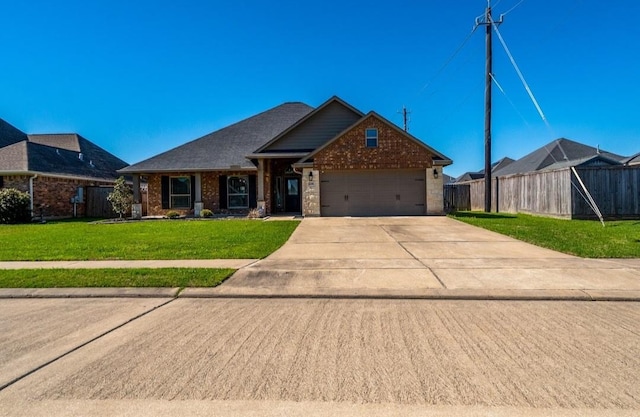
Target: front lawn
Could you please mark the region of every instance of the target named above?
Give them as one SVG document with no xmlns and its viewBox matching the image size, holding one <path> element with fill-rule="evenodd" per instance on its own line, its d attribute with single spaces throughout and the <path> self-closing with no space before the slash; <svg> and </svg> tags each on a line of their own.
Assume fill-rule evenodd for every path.
<svg viewBox="0 0 640 417">
<path fill-rule="evenodd" d="M 0 288 L 57 288 L 80 287 L 213 287 L 218 285 L 236 271 L 232 269 L 185 268 L 161 268 L 157 269 L 141 268 L 139 269 L 40 269 L 0 270 Z"/>
<path fill-rule="evenodd" d="M 515 215 L 498 213 L 466 212 L 458 212 L 450 215 L 452 218 L 546 248 L 582 257 L 593 258 L 640 258 L 640 221 L 635 220 L 627 221 L 611 221 L 605 222 L 605 228 L 599 221 L 581 220 L 567 220 L 533 216 L 522 214 Z"/>
<path fill-rule="evenodd" d="M 44 224 L 0 225 L 0 261 L 73 260 L 149 260 L 172 259 L 253 259 L 264 258 L 284 244 L 298 225 L 298 221 L 222 220 L 166 220 L 111 223 L 96 223 L 85 220 L 52 222 Z"/>
</svg>

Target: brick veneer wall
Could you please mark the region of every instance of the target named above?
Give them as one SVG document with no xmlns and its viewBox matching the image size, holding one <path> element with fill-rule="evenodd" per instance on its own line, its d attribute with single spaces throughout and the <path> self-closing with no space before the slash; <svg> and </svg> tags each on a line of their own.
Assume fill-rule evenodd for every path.
<svg viewBox="0 0 640 417">
<path fill-rule="evenodd" d="M 237 171 L 233 172 L 205 172 L 201 173 L 201 201 L 203 204 L 203 208 L 211 210 L 215 213 L 221 212 L 219 201 L 220 200 L 219 179 L 221 175 L 231 176 L 236 175 L 242 176 L 251 175 L 255 175 L 255 172 L 246 172 Z M 175 172 L 170 173 L 154 174 L 147 175 L 148 193 L 148 210 L 147 215 L 152 216 L 163 216 L 169 211 L 175 211 L 183 215 L 193 215 L 193 209 L 162 209 L 161 176 L 191 176 L 195 173 Z"/>
<path fill-rule="evenodd" d="M 369 117 L 314 156 L 314 168 L 321 171 L 330 170 L 392 169 L 404 169 L 419 168 L 424 169 L 432 167 L 432 155 L 428 150 L 406 137 L 395 129 L 371 114 Z M 367 148 L 365 142 L 365 132 L 366 128 L 378 128 L 378 148 Z"/>
<path fill-rule="evenodd" d="M 45 217 L 73 217 L 73 205 L 70 201 L 76 194 L 78 187 L 85 187 L 85 192 L 84 197 L 86 202 L 86 187 L 93 186 L 108 185 L 112 185 L 114 182 L 104 181 L 93 181 L 69 178 L 61 178 L 39 175 L 33 181 L 33 198 L 34 216 L 39 215 L 41 206 Z M 12 176 L 3 176 L 3 188 L 15 188 L 24 192 L 29 192 L 29 180 L 32 176 L 18 175 Z M 76 215 L 80 217 L 85 215 L 85 204 L 81 203 L 76 205 Z"/>
</svg>

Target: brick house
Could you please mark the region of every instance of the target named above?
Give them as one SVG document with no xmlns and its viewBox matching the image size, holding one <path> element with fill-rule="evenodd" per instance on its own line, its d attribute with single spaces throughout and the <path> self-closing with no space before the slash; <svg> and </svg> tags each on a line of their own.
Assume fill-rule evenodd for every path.
<svg viewBox="0 0 640 417">
<path fill-rule="evenodd" d="M 439 215 L 443 212 L 443 167 L 453 162 L 448 158 L 374 112 L 365 114 L 337 97 L 333 97 L 315 109 L 303 103 L 286 103 L 148 159 L 120 170 L 121 174 L 133 175 L 135 199 L 137 184 L 148 183 L 148 215 L 163 215 L 171 209 L 185 215 L 194 214 L 205 208 L 217 212 L 244 212 L 256 207 L 266 214 L 293 213 L 308 216 Z"/>
<path fill-rule="evenodd" d="M 118 176 L 117 170 L 129 165 L 120 159 L 77 134 L 26 134 L 0 118 L 0 188 L 14 188 L 30 194 L 32 215 L 36 216 L 41 214 L 47 217 L 61 217 L 84 216 L 86 212 L 86 190 L 91 187 L 105 187 L 112 186 Z"/>
</svg>

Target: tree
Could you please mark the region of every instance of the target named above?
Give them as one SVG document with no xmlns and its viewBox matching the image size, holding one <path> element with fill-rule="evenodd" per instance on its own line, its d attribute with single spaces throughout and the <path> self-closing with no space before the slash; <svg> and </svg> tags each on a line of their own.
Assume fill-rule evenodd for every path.
<svg viewBox="0 0 640 417">
<path fill-rule="evenodd" d="M 133 201 L 133 192 L 130 186 L 126 183 L 125 179 L 121 175 L 116 181 L 114 186 L 114 190 L 107 196 L 107 199 L 110 203 L 113 209 L 113 211 L 119 214 L 120 219 L 122 219 L 123 215 L 127 213 L 130 208 Z"/>
<path fill-rule="evenodd" d="M 0 189 L 0 223 L 8 224 L 29 222 L 31 218 L 30 203 L 30 195 L 13 188 L 8 188 L 6 189 Z"/>
</svg>

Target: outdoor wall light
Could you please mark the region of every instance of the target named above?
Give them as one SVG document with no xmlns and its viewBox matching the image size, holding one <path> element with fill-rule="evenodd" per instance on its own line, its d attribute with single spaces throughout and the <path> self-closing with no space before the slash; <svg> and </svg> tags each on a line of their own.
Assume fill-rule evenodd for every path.
<svg viewBox="0 0 640 417">
<path fill-rule="evenodd" d="M 308 177 L 309 181 L 313 181 L 313 171 L 310 171 Z"/>
<path fill-rule="evenodd" d="M 435 167 L 433 170 L 433 175 L 435 179 L 437 179 L 439 174 L 438 175 L 438 171 Z"/>
</svg>

